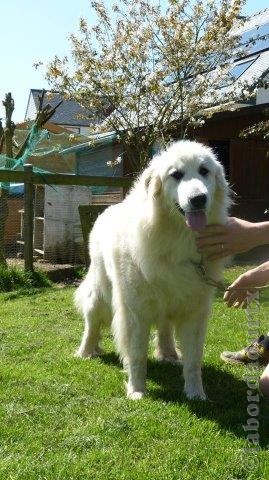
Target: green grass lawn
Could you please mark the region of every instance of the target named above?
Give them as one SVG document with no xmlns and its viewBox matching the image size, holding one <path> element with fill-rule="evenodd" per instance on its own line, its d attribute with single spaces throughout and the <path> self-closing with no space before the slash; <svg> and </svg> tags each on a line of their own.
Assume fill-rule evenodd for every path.
<svg viewBox="0 0 269 480">
<path fill-rule="evenodd" d="M 245 432 L 242 427 L 247 421 L 247 388 L 244 378 L 245 368 L 225 365 L 218 358 L 223 349 L 236 349 L 245 345 L 247 337 L 247 324 L 244 312 L 225 308 L 220 296 L 216 298 L 205 350 L 203 375 L 205 387 L 210 401 L 186 401 L 183 392 L 182 367 L 157 363 L 150 354 L 148 370 L 148 396 L 140 402 L 126 400 L 123 382 L 124 375 L 115 353 L 110 333 L 104 337 L 105 354 L 101 359 L 83 360 L 73 358 L 73 354 L 79 343 L 83 326 L 73 306 L 72 299 L 74 289 L 69 287 L 60 289 L 55 287 L 37 291 L 2 293 L 0 297 L 0 375 L 1 379 L 0 390 L 0 480 L 86 480 L 90 479 L 107 480 L 133 479 L 168 480 L 255 480 L 269 478 L 268 452 L 269 402 L 260 399 L 260 454 L 245 453 L 241 450 L 248 446 Z M 263 292 L 261 299 L 261 331 L 268 329 L 269 295 Z M 229 281 L 238 274 L 239 269 L 231 269 L 227 274 Z"/>
</svg>

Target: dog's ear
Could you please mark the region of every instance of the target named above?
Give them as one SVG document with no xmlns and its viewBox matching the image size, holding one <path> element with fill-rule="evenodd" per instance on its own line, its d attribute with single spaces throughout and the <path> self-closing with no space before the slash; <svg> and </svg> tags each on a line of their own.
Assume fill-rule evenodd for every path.
<svg viewBox="0 0 269 480">
<path fill-rule="evenodd" d="M 219 162 L 217 162 L 216 169 L 216 186 L 218 191 L 219 189 L 219 193 L 225 195 L 228 193 L 229 187 L 228 183 L 225 176 L 225 173 L 223 165 Z"/>
<path fill-rule="evenodd" d="M 156 174 L 153 168 L 152 167 L 148 167 L 143 173 L 142 177 L 142 181 L 143 181 L 145 189 L 150 197 L 155 198 L 161 193 L 162 186 L 162 182 L 160 176 Z"/>
<path fill-rule="evenodd" d="M 223 165 L 219 162 L 217 162 L 216 174 L 216 188 L 215 195 L 216 201 L 217 201 L 221 204 L 225 205 L 226 208 L 230 207 L 232 203 L 231 197 L 232 191 L 227 180 L 226 181 L 225 171 Z"/>
</svg>

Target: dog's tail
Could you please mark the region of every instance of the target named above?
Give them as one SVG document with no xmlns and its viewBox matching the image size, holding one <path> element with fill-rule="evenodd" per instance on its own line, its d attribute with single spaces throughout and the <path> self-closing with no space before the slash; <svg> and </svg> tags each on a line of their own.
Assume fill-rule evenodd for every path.
<svg viewBox="0 0 269 480">
<path fill-rule="evenodd" d="M 82 309 L 83 297 L 84 285 L 83 287 L 84 279 L 83 281 L 76 290 L 74 296 L 74 301 L 76 309 L 81 313 L 82 313 Z"/>
<path fill-rule="evenodd" d="M 89 293 L 89 271 L 86 276 L 82 282 L 76 290 L 74 296 L 74 301 L 76 309 L 81 313 L 83 313 L 83 307 L 85 300 L 87 297 Z"/>
</svg>

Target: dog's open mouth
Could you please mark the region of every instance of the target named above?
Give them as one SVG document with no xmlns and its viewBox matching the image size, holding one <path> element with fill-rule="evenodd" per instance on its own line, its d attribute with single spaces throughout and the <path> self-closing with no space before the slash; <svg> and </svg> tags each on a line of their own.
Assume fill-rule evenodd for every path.
<svg viewBox="0 0 269 480">
<path fill-rule="evenodd" d="M 201 230 L 205 227 L 207 223 L 207 219 L 206 215 L 205 210 L 193 210 L 185 212 L 180 206 L 179 204 L 175 204 L 180 212 L 185 216 L 185 220 L 188 227 L 192 230 Z"/>
</svg>

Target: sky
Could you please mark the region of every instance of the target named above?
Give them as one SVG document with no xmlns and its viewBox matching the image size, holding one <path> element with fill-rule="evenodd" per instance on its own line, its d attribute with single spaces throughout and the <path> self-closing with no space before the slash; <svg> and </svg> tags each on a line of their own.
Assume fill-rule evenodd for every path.
<svg viewBox="0 0 269 480">
<path fill-rule="evenodd" d="M 46 64 L 57 54 L 60 58 L 69 52 L 68 34 L 78 31 L 78 21 L 81 16 L 93 23 L 89 0 L 42 0 L 0 0 L 1 27 L 0 32 L 1 57 L 0 72 L 0 118 L 5 116 L 2 104 L 6 92 L 11 92 L 15 101 L 15 110 L 13 116 L 15 122 L 23 121 L 31 88 L 49 88 L 44 78 L 44 70 L 34 68 L 32 64 L 42 61 Z M 249 15 L 268 7 L 268 0 L 247 0 L 243 13 Z M 113 0 L 105 0 L 105 4 L 110 4 Z"/>
</svg>

